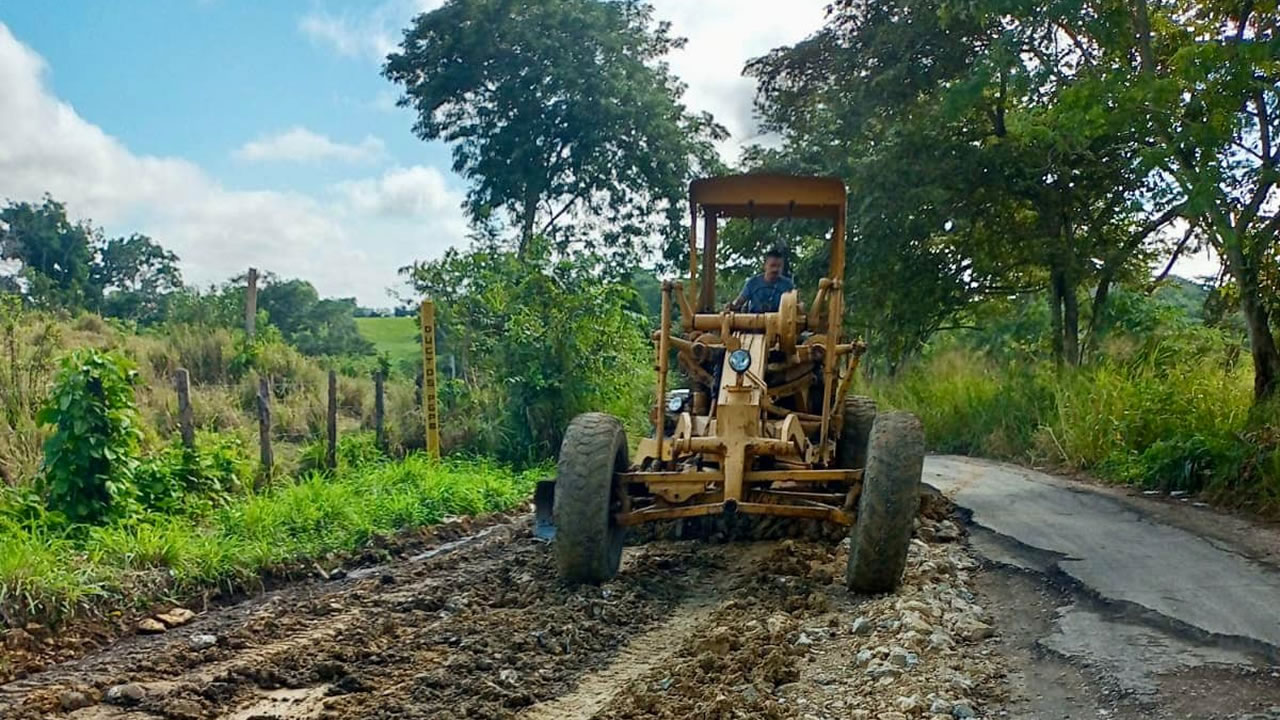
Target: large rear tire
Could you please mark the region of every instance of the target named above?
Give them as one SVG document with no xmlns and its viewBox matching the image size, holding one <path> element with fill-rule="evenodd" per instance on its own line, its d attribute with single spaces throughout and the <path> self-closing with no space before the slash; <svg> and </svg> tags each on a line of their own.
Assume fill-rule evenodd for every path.
<svg viewBox="0 0 1280 720">
<path fill-rule="evenodd" d="M 876 400 L 866 396 L 850 396 L 845 399 L 842 432 L 836 448 L 836 466 L 843 469 L 859 469 L 866 467 L 868 446 L 871 431 L 877 412 Z"/>
<path fill-rule="evenodd" d="M 905 567 L 914 517 L 918 511 L 925 445 L 923 427 L 915 416 L 906 412 L 890 412 L 877 415 L 870 433 L 867 461 L 858 508 L 857 521 L 851 531 L 846 581 L 850 590 L 862 593 L 883 593 L 893 591 L 900 585 Z"/>
<path fill-rule="evenodd" d="M 623 427 L 617 419 L 604 413 L 586 413 L 575 417 L 566 431 L 560 450 L 554 500 L 555 534 L 554 548 L 559 574 L 563 581 L 574 584 L 603 582 L 614 577 L 619 569 L 625 531 L 614 522 L 618 492 L 613 481 L 614 473 L 628 468 L 628 447 Z"/>
</svg>

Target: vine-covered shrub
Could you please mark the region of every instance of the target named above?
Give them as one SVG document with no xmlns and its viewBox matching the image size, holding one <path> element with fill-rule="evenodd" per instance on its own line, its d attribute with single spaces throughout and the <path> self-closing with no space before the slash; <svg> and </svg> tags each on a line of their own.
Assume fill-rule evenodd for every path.
<svg viewBox="0 0 1280 720">
<path fill-rule="evenodd" d="M 170 513 L 203 511 L 226 504 L 246 483 L 251 474 L 251 465 L 241 441 L 237 436 L 212 433 L 199 433 L 196 439 L 196 447 L 189 449 L 176 442 L 145 458 L 135 470 L 134 480 L 140 502 L 147 509 Z"/>
<path fill-rule="evenodd" d="M 48 402 L 37 415 L 38 423 L 56 426 L 44 446 L 44 459 L 40 474 L 40 487 L 50 510 L 61 513 L 72 522 L 97 523 L 110 516 L 124 514 L 134 500 L 133 474 L 137 466 L 141 431 L 132 388 L 137 375 L 134 365 L 120 354 L 81 348 L 63 359 Z"/>
</svg>

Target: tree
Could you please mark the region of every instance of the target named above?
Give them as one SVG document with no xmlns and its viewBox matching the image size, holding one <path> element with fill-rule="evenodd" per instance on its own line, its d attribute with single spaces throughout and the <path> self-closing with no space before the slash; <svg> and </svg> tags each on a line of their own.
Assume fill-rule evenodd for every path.
<svg viewBox="0 0 1280 720">
<path fill-rule="evenodd" d="M 356 302 L 354 298 L 321 299 L 316 290 L 309 282 L 298 279 L 282 281 L 266 275 L 258 296 L 258 307 L 265 312 L 271 324 L 278 328 L 285 339 L 307 355 L 359 355 L 372 353 L 373 345 L 360 335 L 355 320 Z"/>
<path fill-rule="evenodd" d="M 177 267 L 178 257 L 145 235 L 135 234 L 125 237 L 106 239 L 102 230 L 87 222 L 74 223 L 68 219 L 65 205 L 46 195 L 39 205 L 27 202 L 12 202 L 0 212 L 0 258 L 18 264 L 17 277 L 3 282 L 3 286 L 20 291 L 31 305 L 48 309 L 100 311 L 105 315 L 141 322 L 157 322 L 164 318 L 166 302 L 171 293 L 182 287 L 181 274 Z"/>
<path fill-rule="evenodd" d="M 1169 202 L 1181 203 L 1207 234 L 1233 280 L 1247 330 L 1255 374 L 1254 394 L 1257 401 L 1273 396 L 1280 385 L 1280 355 L 1271 326 L 1275 287 L 1267 282 L 1275 273 L 1280 225 L 1280 140 L 1280 76 L 1276 69 L 1280 53 L 1277 5 L 1250 1 L 1170 2 L 1099 2 L 1096 11 L 1123 32 L 1105 32 L 1095 23 L 1081 27 L 1101 49 L 1092 71 L 1106 101 L 1132 120 L 1149 140 L 1144 150 L 1154 172 L 1164 176 L 1177 192 Z"/>
<path fill-rule="evenodd" d="M 111 239 L 101 246 L 91 273 L 93 284 L 103 295 L 102 314 L 147 323 L 155 323 L 163 319 L 167 300 L 171 293 L 182 288 L 182 280 L 177 255 L 164 249 L 147 236 L 135 233 L 127 237 Z"/>
<path fill-rule="evenodd" d="M 767 128 L 784 135 L 783 163 L 843 176 L 850 186 L 850 295 L 869 290 L 860 301 L 889 342 L 891 355 L 908 353 L 982 297 L 1049 289 L 1055 357 L 1072 365 L 1080 360 L 1080 291 L 1096 284 L 1091 316 L 1102 314 L 1112 282 L 1138 270 L 1159 243 L 1157 233 L 1178 214 L 1148 201 L 1152 191 L 1132 128 L 1109 122 L 1089 122 L 1061 110 L 1063 93 L 1075 79 L 1078 50 L 1058 36 L 1070 2 L 982 2 L 959 5 L 941 0 L 841 1 L 821 31 L 795 46 L 778 49 L 748 65 L 747 72 L 760 80 L 759 107 Z"/>
<path fill-rule="evenodd" d="M 49 309 L 76 309 L 96 306 L 101 292 L 93 286 L 91 279 L 94 256 L 93 244 L 100 234 L 86 223 L 73 223 L 67 217 L 65 205 L 46 195 L 41 203 L 11 202 L 0 212 L 0 259 L 17 263 L 19 268 L 17 273 L 28 301 L 37 307 Z"/>
<path fill-rule="evenodd" d="M 441 390 L 450 442 L 513 462 L 537 461 L 554 456 L 571 418 L 584 411 L 608 411 L 635 425 L 650 401 L 653 356 L 647 337 L 650 325 L 639 309 L 641 302 L 633 287 L 603 277 L 604 261 L 594 255 L 554 260 L 545 242 L 535 241 L 522 258 L 504 246 L 481 242 L 466 250 L 450 249 L 441 259 L 402 269 L 418 292 L 435 301 L 437 327 L 444 340 L 442 349 L 456 355 L 464 372 L 460 378 L 444 383 Z"/>
<path fill-rule="evenodd" d="M 684 89 L 660 59 L 685 41 L 671 36 L 668 22 L 655 22 L 650 5 L 632 0 L 450 0 L 438 9 L 418 16 L 407 30 L 398 51 L 389 55 L 382 74 L 405 89 L 398 103 L 418 112 L 414 130 L 421 139 L 453 143 L 454 169 L 472 183 L 465 206 L 476 226 L 514 226 L 518 241 L 518 257 L 526 258 L 535 235 L 549 236 L 561 250 L 579 242 L 588 249 L 630 255 L 641 240 L 660 229 L 677 238 L 682 232 L 686 184 L 699 170 L 717 164 L 712 142 L 727 136 L 708 114 L 690 114 L 679 101 Z"/>
</svg>

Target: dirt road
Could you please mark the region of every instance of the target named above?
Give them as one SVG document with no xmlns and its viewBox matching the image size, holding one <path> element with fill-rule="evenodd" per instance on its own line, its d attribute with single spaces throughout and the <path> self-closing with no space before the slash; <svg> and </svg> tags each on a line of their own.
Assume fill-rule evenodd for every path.
<svg viewBox="0 0 1280 720">
<path fill-rule="evenodd" d="M 944 457 L 928 461 L 927 478 L 954 495 L 963 509 L 954 519 L 945 503 L 927 502 L 912 543 L 905 585 L 897 595 L 878 597 L 853 596 L 842 587 L 845 547 L 829 542 L 795 539 L 760 542 L 655 541 L 627 548 L 620 577 L 600 587 L 566 588 L 555 581 L 550 547 L 532 537 L 528 517 L 515 517 L 384 564 L 348 568 L 334 578 L 293 584 L 231 607 L 211 610 L 162 634 L 131 636 L 93 654 L 0 685 L 0 717 L 105 719 L 504 718 L 528 719 L 751 718 L 821 719 L 1015 717 L 1266 717 L 1280 702 L 1280 678 L 1265 643 L 1200 634 L 1110 599 L 1043 561 L 1063 559 L 982 526 L 1001 522 L 1000 504 L 974 509 L 974 489 L 1012 481 L 999 467 Z M 1166 583 L 1160 596 L 1177 597 L 1177 583 Z M 1148 652 L 1115 652 L 1117 648 L 1146 647 Z"/>
</svg>

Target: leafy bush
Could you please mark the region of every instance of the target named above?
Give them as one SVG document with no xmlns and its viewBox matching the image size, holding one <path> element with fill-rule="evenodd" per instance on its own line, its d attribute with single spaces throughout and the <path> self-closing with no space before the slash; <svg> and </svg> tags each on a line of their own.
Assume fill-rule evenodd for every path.
<svg viewBox="0 0 1280 720">
<path fill-rule="evenodd" d="M 524 259 L 505 249 L 479 246 L 465 252 L 451 250 L 439 261 L 414 266 L 411 272 L 416 288 L 437 302 L 437 326 L 441 342 L 462 361 L 458 379 L 440 385 L 444 434 L 451 443 L 476 453 L 519 463 L 536 462 L 556 454 L 563 431 L 575 414 L 591 410 L 608 411 L 623 418 L 634 432 L 642 430 L 652 377 L 647 318 L 639 312 L 635 291 L 627 285 L 608 282 L 589 256 L 555 262 L 545 248 L 532 250 Z"/>
<path fill-rule="evenodd" d="M 385 461 L 386 457 L 377 446 L 375 434 L 367 431 L 340 433 L 336 449 L 337 473 L 342 474 L 361 469 L 369 465 Z M 299 457 L 299 472 L 324 471 L 327 440 L 317 439 L 307 445 L 302 451 Z"/>
<path fill-rule="evenodd" d="M 133 498 L 133 474 L 136 467 L 141 431 L 133 395 L 133 386 L 137 373 L 130 361 L 115 353 L 83 348 L 64 358 L 48 403 L 37 415 L 38 422 L 57 426 L 45 444 L 40 483 L 50 508 L 63 514 L 73 522 L 99 522 L 106 517 L 126 512 Z"/>
<path fill-rule="evenodd" d="M 136 470 L 134 476 L 140 502 L 147 509 L 163 512 L 197 512 L 206 511 L 213 506 L 226 504 L 234 494 L 244 486 L 250 475 L 250 464 L 240 439 L 232 435 L 226 435 L 199 433 L 195 448 L 189 450 L 176 441 L 142 461 Z"/>
</svg>

